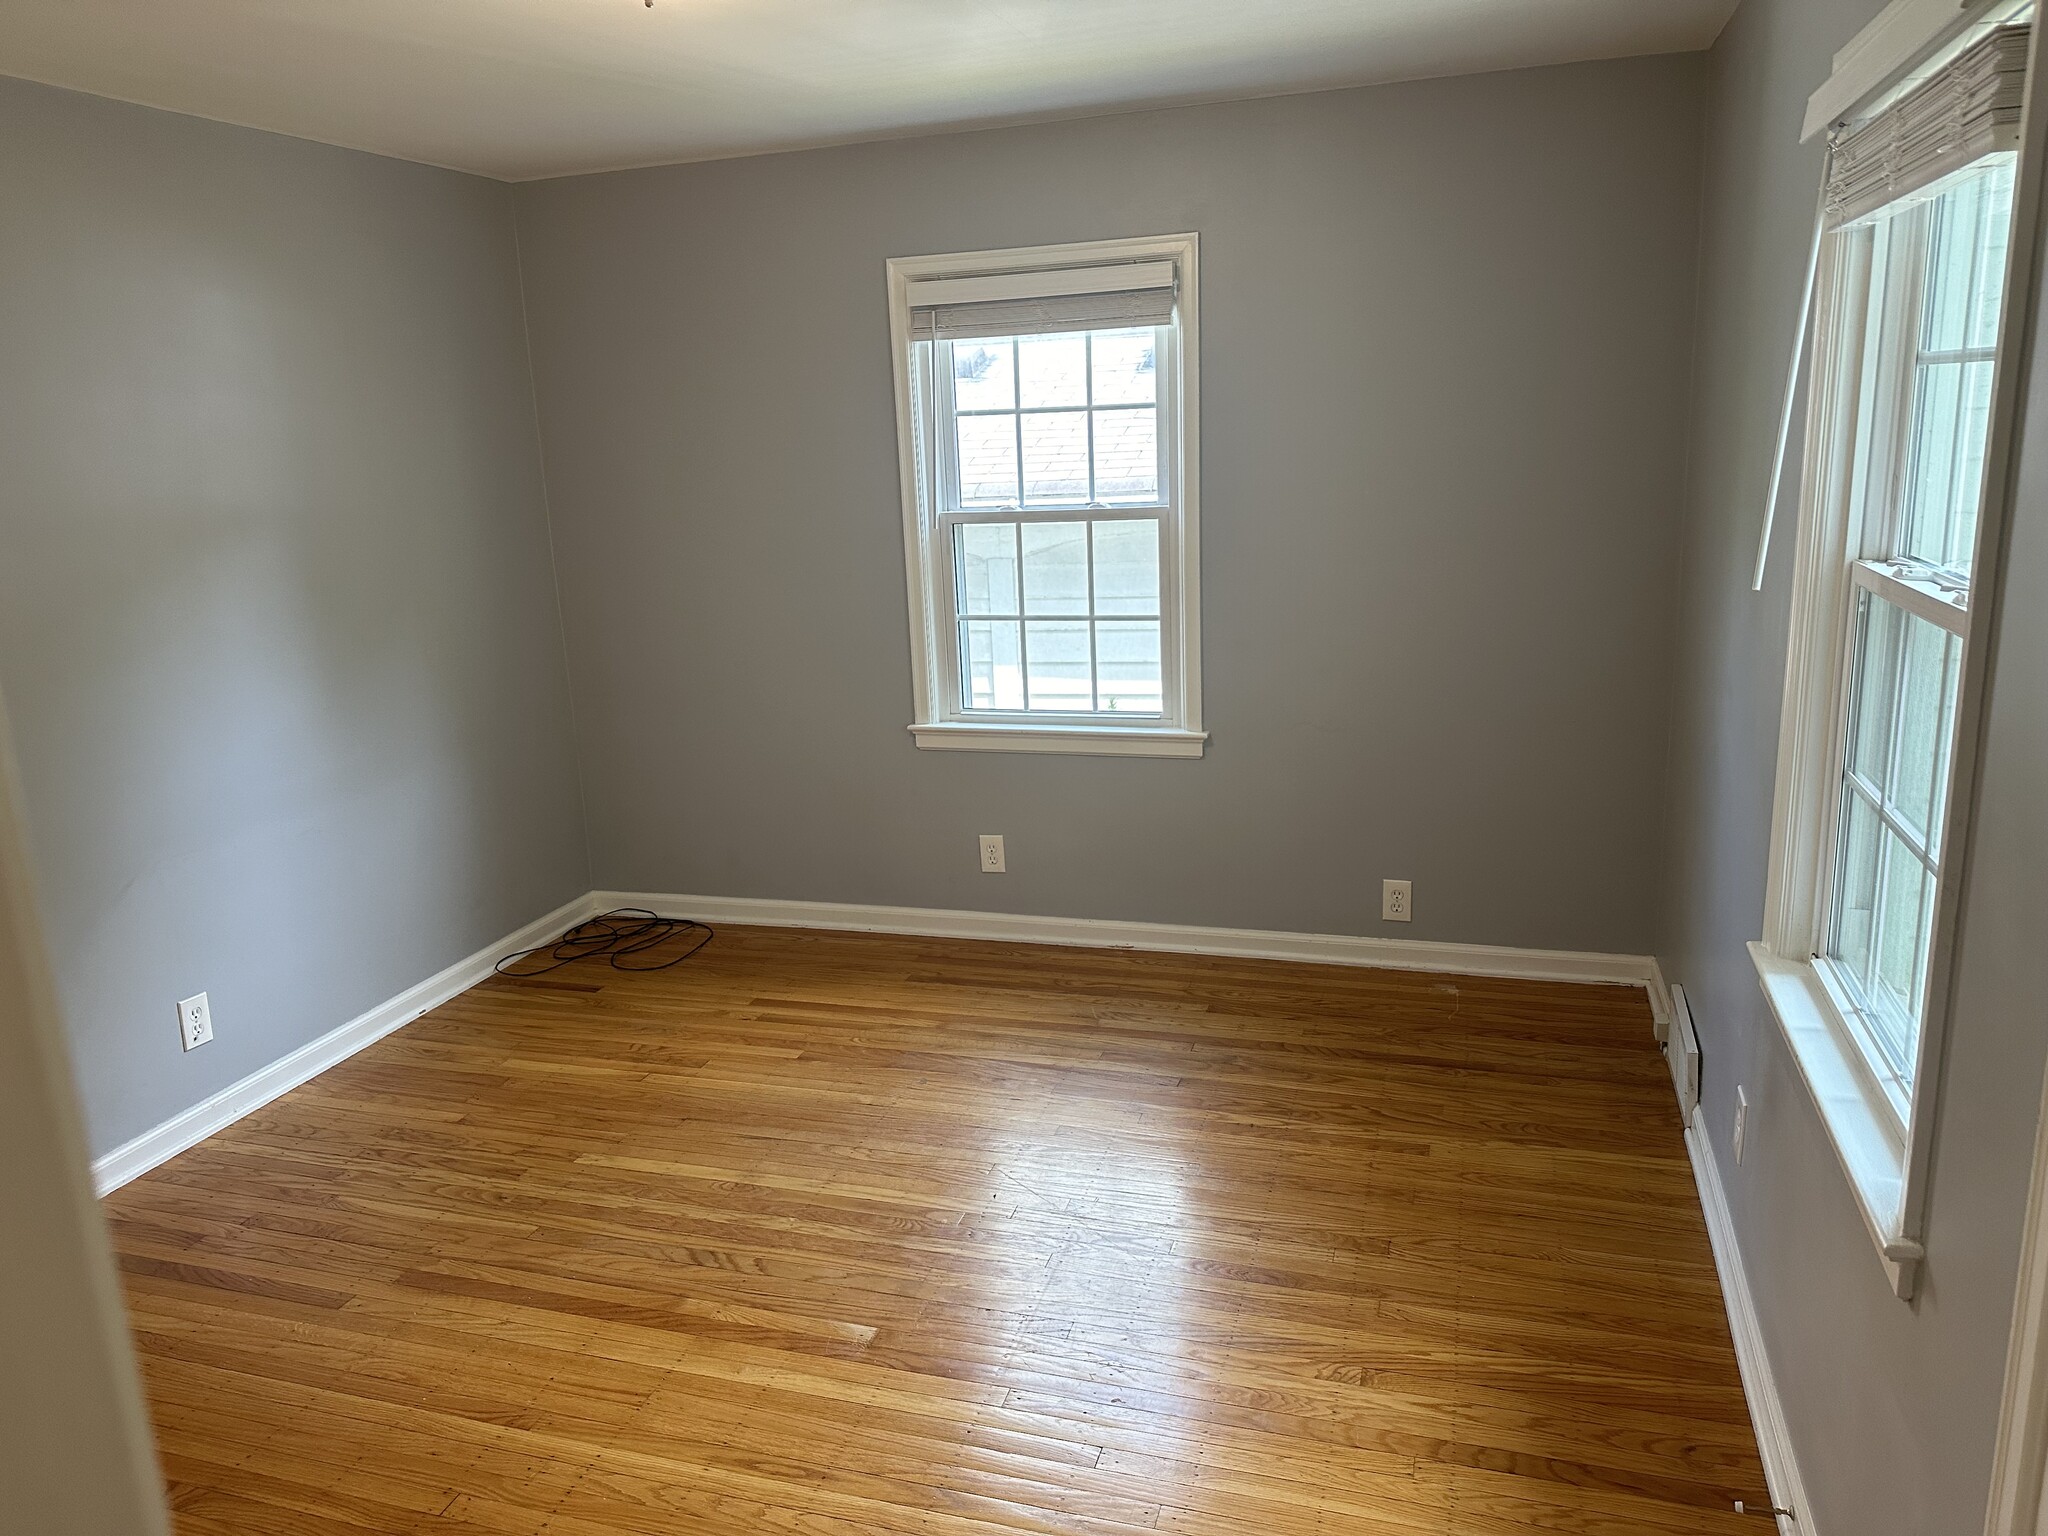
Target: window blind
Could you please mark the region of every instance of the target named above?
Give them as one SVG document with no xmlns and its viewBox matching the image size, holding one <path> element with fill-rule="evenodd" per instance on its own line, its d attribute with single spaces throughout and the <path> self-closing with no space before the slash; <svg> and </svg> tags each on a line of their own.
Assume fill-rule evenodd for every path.
<svg viewBox="0 0 2048 1536">
<path fill-rule="evenodd" d="M 1825 237 L 1904 199 L 1937 195 L 1945 179 L 1991 153 L 2017 150 L 2031 44 L 2029 25 L 2002 25 L 1969 45 L 1888 106 L 1855 124 L 1838 126 L 1831 134 L 1768 485 L 1751 588 L 1762 590 L 1779 497 L 1788 458 L 1797 384 L 1807 340 L 1821 245 Z"/>
<path fill-rule="evenodd" d="M 921 341 L 1155 326 L 1171 323 L 1175 300 L 1175 268 L 1170 260 L 954 278 L 913 279 L 908 285 L 911 339 Z"/>
<path fill-rule="evenodd" d="M 1837 230 L 1914 194 L 1934 195 L 1945 178 L 1991 153 L 2016 150 L 2026 81 L 2029 27 L 2016 24 L 1993 31 L 1895 103 L 1864 122 L 1839 131 L 1833 140 L 1824 201 L 1824 227 Z"/>
</svg>

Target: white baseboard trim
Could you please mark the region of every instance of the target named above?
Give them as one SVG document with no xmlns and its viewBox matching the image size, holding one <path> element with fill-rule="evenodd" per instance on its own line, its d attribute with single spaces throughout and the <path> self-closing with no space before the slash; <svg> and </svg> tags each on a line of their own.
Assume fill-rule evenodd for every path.
<svg viewBox="0 0 2048 1536">
<path fill-rule="evenodd" d="M 1662 972 L 1661 965 L 1655 956 L 1646 957 L 1649 969 L 1649 976 L 1645 984 L 1652 1013 L 1655 1038 L 1661 1043 L 1668 1041 L 1673 1020 L 1674 1007 L 1670 988 Z"/>
<path fill-rule="evenodd" d="M 543 942 L 591 913 L 591 897 L 585 894 L 539 918 L 223 1090 L 95 1160 L 92 1170 L 98 1192 L 102 1197 L 459 994 L 490 975 L 496 961 L 505 954 Z"/>
<path fill-rule="evenodd" d="M 1773 1504 L 1792 1513 L 1795 1519 L 1780 1518 L 1777 1523 L 1782 1536 L 1817 1536 L 1754 1303 L 1749 1289 L 1732 1218 L 1710 1143 L 1702 1109 L 1696 1105 L 1685 1131 L 1685 1141 L 1699 1193 L 1730 1325 L 1739 1370 Z"/>
<path fill-rule="evenodd" d="M 1649 991 L 1655 1015 L 1662 978 L 1654 957 L 1338 935 L 825 902 L 598 891 L 593 898 L 597 912 L 620 906 L 644 907 L 664 916 L 693 917 L 711 924 L 778 926 L 1202 954 L 1455 973 L 1470 975 L 1639 986 Z"/>
</svg>

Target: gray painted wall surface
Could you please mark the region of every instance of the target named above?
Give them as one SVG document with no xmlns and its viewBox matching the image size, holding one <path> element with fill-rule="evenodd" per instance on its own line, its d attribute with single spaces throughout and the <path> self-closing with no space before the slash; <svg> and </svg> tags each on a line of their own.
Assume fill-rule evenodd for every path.
<svg viewBox="0 0 2048 1536">
<path fill-rule="evenodd" d="M 588 888 L 508 189 L 472 178 L 0 79 L 0 676 L 14 713 L 33 845 L 93 1148 L 102 1153 Z M 173 1003 L 203 988 L 211 994 L 216 1041 L 182 1056 Z"/>
<path fill-rule="evenodd" d="M 1782 515 L 1763 595 L 1748 591 L 1761 501 L 1820 169 L 1820 147 L 1796 143 L 1806 95 L 1827 75 L 1831 57 L 1879 8 L 1879 0 L 1747 0 L 1712 54 L 1690 524 L 1686 540 L 1669 886 L 1659 954 L 1693 1000 L 1705 1055 L 1705 1114 L 1820 1530 L 1877 1536 L 1981 1530 L 2048 1025 L 2039 999 L 2038 966 L 2048 895 L 2048 617 L 2038 599 L 2048 583 L 2048 374 L 2038 357 L 2021 454 L 2022 482 L 1997 653 L 1975 842 L 1966 877 L 1956 1002 L 1939 1113 L 1923 1292 L 1911 1308 L 1893 1298 L 1822 1127 L 1761 995 L 1744 944 L 1760 935 L 1789 607 L 1792 526 Z M 1751 1106 L 1744 1164 L 1735 1166 L 1729 1144 L 1736 1084 L 1746 1084 Z"/>
<path fill-rule="evenodd" d="M 1660 953 L 1691 992 L 1706 1045 L 1706 1110 L 1805 1468 L 1825 1529 L 1905 1536 L 1979 1523 L 2047 1031 L 2029 974 L 2048 897 L 2048 611 L 2024 599 L 2003 610 L 1921 1300 L 1892 1299 L 1742 951 L 1760 921 L 1786 620 L 1789 526 L 1759 598 L 1746 579 L 1819 155 L 1795 142 L 1803 99 L 1879 0 L 1749 0 L 1710 58 L 1624 61 L 506 187 L 445 173 L 0 80 L 0 677 L 14 708 L 42 887 L 95 1149 L 105 1151 L 590 885 L 1015 910 Z M 1203 235 L 1206 758 L 1199 763 L 927 753 L 914 749 L 882 263 L 889 255 L 1191 230 Z M 2048 387 L 2032 401 L 2009 589 L 2048 585 Z M 590 813 L 585 854 L 521 307 L 522 250 Z M 182 1057 L 170 1003 L 209 989 L 220 1038 Z M 1384 875 L 1417 881 L 1417 922 L 1377 923 Z M 1011 874 L 974 872 L 976 832 L 1006 833 Z M 1735 1083 L 1753 1103 L 1746 1164 L 1727 1155 Z"/>
<path fill-rule="evenodd" d="M 606 887 L 1020 911 L 1629 951 L 1651 942 L 1696 229 L 1699 57 L 1566 67 L 530 184 L 518 189 L 519 219 L 596 877 Z M 911 682 L 883 268 L 886 257 L 1189 230 L 1202 235 L 1203 634 L 1209 755 L 1199 762 L 918 752 L 910 736 Z M 1414 924 L 1379 922 L 1379 880 L 1415 880 Z M 976 871 L 978 832 L 1006 835 L 1009 874 Z"/>
</svg>

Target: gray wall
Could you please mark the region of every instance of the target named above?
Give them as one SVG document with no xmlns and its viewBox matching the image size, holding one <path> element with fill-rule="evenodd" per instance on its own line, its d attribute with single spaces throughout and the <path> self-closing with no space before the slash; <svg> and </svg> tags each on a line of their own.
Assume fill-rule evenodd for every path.
<svg viewBox="0 0 2048 1536">
<path fill-rule="evenodd" d="M 2031 601 L 2004 609 L 1937 1157 L 1924 1293 L 1910 1309 L 1892 1298 L 1742 950 L 1760 923 L 1788 592 L 1789 527 L 1760 597 L 1746 579 L 1819 156 L 1795 141 L 1803 99 L 1879 0 L 1749 0 L 1711 57 L 1621 61 L 505 187 L 441 172 L 0 80 L 0 679 L 15 709 L 32 834 L 94 1147 L 110 1148 L 588 886 L 1015 910 L 1658 953 L 1691 992 L 1707 1049 L 1706 1111 L 1807 1477 L 1826 1530 L 1905 1535 L 1972 1528 L 1983 1498 L 2047 1030 L 2029 974 L 2048 892 L 2048 614 Z M 1203 234 L 1206 759 L 1197 762 L 921 753 L 914 748 L 882 268 L 886 256 L 1189 230 Z M 2048 585 L 2048 388 L 2031 403 L 2010 589 Z M 529 376 L 540 396 L 589 819 L 586 854 Z M 209 989 L 220 1038 L 182 1057 L 171 1002 Z M 1378 924 L 1378 880 L 1416 880 L 1417 922 Z M 1746 1164 L 1727 1156 L 1734 1085 L 1753 1104 Z M 978 831 L 1006 833 L 1011 874 L 974 871 Z"/>
<path fill-rule="evenodd" d="M 7 1173 L 0 1181 L 0 1505 L 11 1529 L 51 1536 L 164 1536 L 169 1527 L 107 1236 L 94 1201 L 84 1143 L 30 882 L 4 707 L 0 707 L 0 1165 Z"/>
<path fill-rule="evenodd" d="M 92 1143 L 102 1153 L 588 888 L 508 188 L 472 178 L 0 79 L 0 677 L 15 715 L 30 827 Z M 181 1056 L 173 1003 L 202 988 L 211 994 L 216 1041 Z"/>
<path fill-rule="evenodd" d="M 519 219 L 596 877 L 612 888 L 990 909 L 1629 951 L 1650 943 L 1693 282 L 1701 61 L 1695 56 L 1566 67 L 555 181 L 519 188 Z M 911 687 L 883 267 L 889 256 L 1185 231 L 1201 233 L 1205 759 L 1198 762 L 918 752 L 909 734 Z M 1379 922 L 1379 880 L 1415 880 L 1415 923 Z M 979 874 L 974 837 L 1005 834 L 1009 874 Z"/>
<path fill-rule="evenodd" d="M 1690 524 L 1686 538 L 1667 903 L 1659 949 L 1670 977 L 1687 985 L 1704 1042 L 1704 1110 L 1820 1529 L 1871 1536 L 1914 1536 L 1981 1529 L 2048 1025 L 2039 995 L 2038 960 L 2048 903 L 2048 620 L 2038 599 L 2048 581 L 2048 360 L 2037 359 L 2021 454 L 2023 480 L 2000 624 L 1976 836 L 1966 872 L 1958 986 L 1939 1112 L 1923 1292 L 1911 1308 L 1893 1298 L 1829 1144 L 1762 997 L 1744 943 L 1760 935 L 1787 627 L 1793 527 L 1782 517 L 1763 595 L 1748 590 L 1761 501 L 1820 169 L 1820 146 L 1796 144 L 1806 94 L 1828 74 L 1831 56 L 1879 9 L 1879 0 L 1747 0 L 1712 54 Z M 1729 1145 L 1736 1084 L 1745 1084 L 1751 1105 L 1744 1164 L 1735 1166 Z"/>
</svg>

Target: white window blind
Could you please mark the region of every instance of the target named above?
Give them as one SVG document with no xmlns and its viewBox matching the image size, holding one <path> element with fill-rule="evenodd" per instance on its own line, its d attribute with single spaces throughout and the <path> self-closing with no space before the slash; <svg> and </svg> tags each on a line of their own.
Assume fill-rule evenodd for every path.
<svg viewBox="0 0 2048 1536">
<path fill-rule="evenodd" d="M 1841 228 L 1913 195 L 1936 196 L 1945 180 L 1992 153 L 2016 150 L 2026 79 L 2029 27 L 2015 24 L 1990 33 L 1893 105 L 1864 122 L 1838 131 L 1832 143 L 1825 200 L 1826 228 Z"/>
<path fill-rule="evenodd" d="M 912 341 L 951 340 L 1149 327 L 1171 324 L 1176 296 L 1175 264 L 1163 261 L 962 277 L 913 280 L 907 286 Z"/>
<path fill-rule="evenodd" d="M 1797 384 L 1807 339 L 1821 246 L 1826 236 L 1905 199 L 1938 197 L 1950 180 L 1992 153 L 2017 151 L 2030 48 L 2030 26 L 2016 23 L 1989 31 L 1880 112 L 1833 130 L 1808 261 L 1759 536 L 1752 588 L 1761 591 L 1788 456 Z"/>
</svg>

